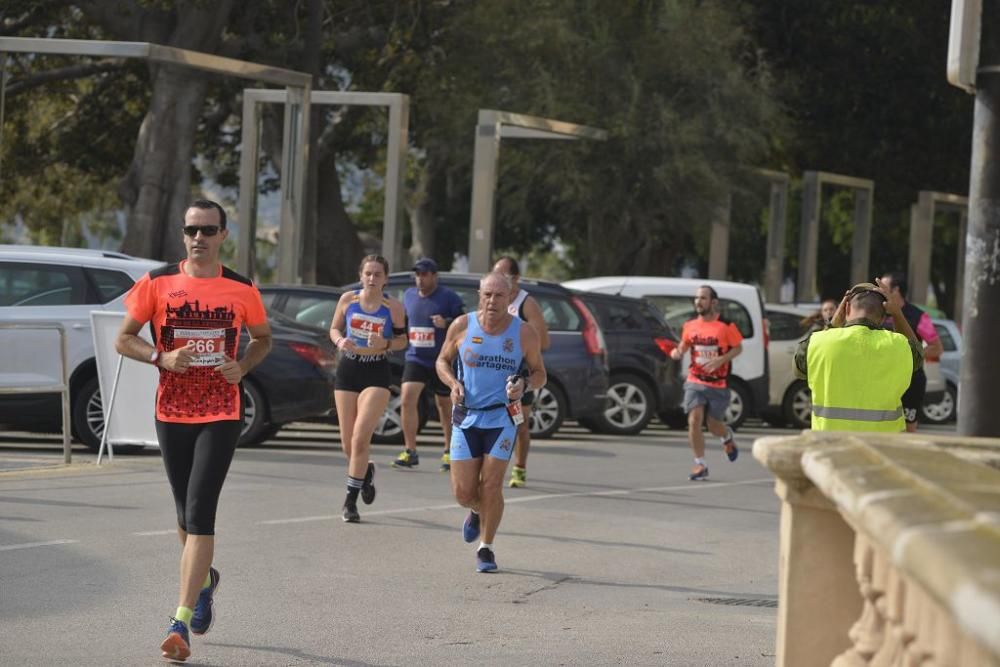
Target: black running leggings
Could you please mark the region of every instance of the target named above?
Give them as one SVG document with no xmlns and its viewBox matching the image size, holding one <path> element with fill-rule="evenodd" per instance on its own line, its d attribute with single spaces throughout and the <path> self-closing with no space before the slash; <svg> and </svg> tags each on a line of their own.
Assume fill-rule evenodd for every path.
<svg viewBox="0 0 1000 667">
<path fill-rule="evenodd" d="M 175 501 L 179 527 L 191 535 L 214 535 L 215 518 L 221 489 L 233 458 L 240 434 L 242 422 L 235 420 L 219 421 L 197 424 L 164 422 L 157 419 L 156 430 L 162 456 Z"/>
</svg>

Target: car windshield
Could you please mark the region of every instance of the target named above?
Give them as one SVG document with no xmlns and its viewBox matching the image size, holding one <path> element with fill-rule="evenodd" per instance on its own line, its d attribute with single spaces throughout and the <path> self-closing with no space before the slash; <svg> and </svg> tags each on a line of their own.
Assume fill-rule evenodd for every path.
<svg viewBox="0 0 1000 667">
<path fill-rule="evenodd" d="M 336 303 L 324 302 L 319 302 L 301 310 L 295 315 L 295 319 L 298 323 L 320 328 L 326 330 L 330 328 L 334 311 L 336 307 Z"/>
<path fill-rule="evenodd" d="M 696 317 L 691 297 L 658 295 L 646 295 L 645 298 L 663 313 L 664 318 L 670 327 L 676 331 L 681 331 L 685 322 Z M 754 334 L 754 328 L 750 315 L 744 306 L 738 302 L 730 299 L 720 298 L 720 305 L 721 317 L 728 321 L 734 323 L 744 338 L 752 338 Z"/>
</svg>

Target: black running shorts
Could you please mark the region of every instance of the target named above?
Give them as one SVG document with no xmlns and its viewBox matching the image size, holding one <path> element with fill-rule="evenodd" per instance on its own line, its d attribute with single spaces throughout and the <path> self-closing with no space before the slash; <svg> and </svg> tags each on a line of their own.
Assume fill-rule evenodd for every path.
<svg viewBox="0 0 1000 667">
<path fill-rule="evenodd" d="M 388 360 L 384 356 L 371 360 L 361 360 L 365 357 L 351 357 L 341 354 L 336 370 L 335 379 L 335 390 L 354 392 L 358 393 L 370 387 L 378 387 L 388 389 L 391 383 L 391 374 Z"/>
<path fill-rule="evenodd" d="M 412 361 L 407 361 L 404 366 L 402 377 L 402 383 L 411 382 L 418 382 L 429 386 L 436 395 L 441 396 L 450 396 L 450 390 L 438 376 L 435 368 L 426 366 Z"/>
</svg>

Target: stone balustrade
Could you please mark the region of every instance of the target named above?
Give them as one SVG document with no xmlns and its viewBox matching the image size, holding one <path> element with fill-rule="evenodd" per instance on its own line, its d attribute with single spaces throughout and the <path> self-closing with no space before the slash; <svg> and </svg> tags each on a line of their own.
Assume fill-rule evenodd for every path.
<svg viewBox="0 0 1000 667">
<path fill-rule="evenodd" d="M 776 476 L 776 492 L 782 502 L 780 525 L 779 598 L 776 662 L 780 667 L 941 666 L 971 667 L 1000 666 L 1000 439 L 817 432 L 806 431 L 797 436 L 760 438 L 754 443 L 753 455 Z"/>
</svg>

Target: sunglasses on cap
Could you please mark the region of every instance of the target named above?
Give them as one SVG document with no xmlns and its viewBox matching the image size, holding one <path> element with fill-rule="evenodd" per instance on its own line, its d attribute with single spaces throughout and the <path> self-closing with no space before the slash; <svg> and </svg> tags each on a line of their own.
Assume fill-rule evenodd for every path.
<svg viewBox="0 0 1000 667">
<path fill-rule="evenodd" d="M 190 237 L 195 237 L 200 231 L 204 237 L 209 237 L 214 236 L 219 233 L 220 227 L 216 225 L 188 225 L 183 227 L 184 234 Z"/>
</svg>

